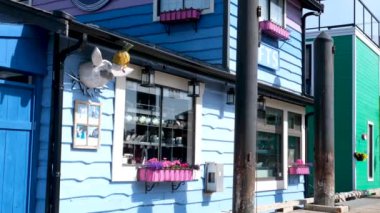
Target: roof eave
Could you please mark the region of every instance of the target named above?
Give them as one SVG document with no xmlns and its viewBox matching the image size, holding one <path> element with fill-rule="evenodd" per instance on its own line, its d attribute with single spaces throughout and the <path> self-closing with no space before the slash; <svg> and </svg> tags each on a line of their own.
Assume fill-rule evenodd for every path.
<svg viewBox="0 0 380 213">
<path fill-rule="evenodd" d="M 52 14 L 48 12 L 25 5 L 24 4 L 11 1 L 7 1 L 1 0 L 0 13 L 7 14 L 12 16 L 16 23 L 29 24 L 36 25 L 47 30 L 59 33 L 65 32 L 67 25 L 67 20 L 62 18 L 52 18 Z"/>
<path fill-rule="evenodd" d="M 301 0 L 301 6 L 304 8 L 315 11 L 319 12 L 323 12 L 324 10 L 324 5 L 315 0 Z"/>
</svg>

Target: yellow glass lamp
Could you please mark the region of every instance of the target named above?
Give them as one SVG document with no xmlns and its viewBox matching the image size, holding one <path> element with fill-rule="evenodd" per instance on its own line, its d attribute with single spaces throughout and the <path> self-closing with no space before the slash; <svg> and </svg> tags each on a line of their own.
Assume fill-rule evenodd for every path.
<svg viewBox="0 0 380 213">
<path fill-rule="evenodd" d="M 115 77 L 124 76 L 125 76 L 132 72 L 134 70 L 126 65 L 128 65 L 130 61 L 130 55 L 128 51 L 133 47 L 133 45 L 129 43 L 125 42 L 123 49 L 118 51 L 114 54 L 112 62 L 113 62 L 113 66 L 114 70 L 120 71 L 118 72 L 114 72 Z"/>
</svg>

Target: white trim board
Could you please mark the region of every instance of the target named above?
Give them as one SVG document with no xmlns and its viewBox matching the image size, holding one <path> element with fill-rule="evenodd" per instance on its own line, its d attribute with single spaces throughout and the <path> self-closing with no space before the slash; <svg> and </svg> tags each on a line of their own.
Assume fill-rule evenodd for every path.
<svg viewBox="0 0 380 213">
<path fill-rule="evenodd" d="M 337 36 L 350 35 L 354 35 L 355 33 L 355 27 L 350 27 L 348 28 L 339 28 L 327 30 L 315 31 L 310 32 L 306 32 L 306 36 L 305 34 L 306 39 L 315 39 L 321 32 L 325 32 L 330 36 L 332 37 Z"/>
<path fill-rule="evenodd" d="M 378 55 L 380 55 L 380 51 L 379 47 L 378 47 L 364 34 L 358 29 L 356 29 L 355 34 L 360 40 L 364 43 L 372 50 Z"/>
<path fill-rule="evenodd" d="M 352 86 L 353 84 L 352 93 L 353 94 L 352 101 L 352 114 L 353 118 L 352 127 L 352 143 L 351 141 L 352 147 L 352 151 L 355 152 L 356 150 L 356 125 L 357 121 L 356 116 L 356 107 L 357 109 L 356 100 L 356 95 L 357 97 L 356 88 L 356 51 L 357 53 L 356 46 L 356 36 L 352 36 L 353 53 L 352 60 L 353 65 L 352 66 Z M 357 178 L 356 173 L 357 169 L 355 160 L 352 160 L 352 165 L 353 171 L 352 169 L 353 175 L 352 173 L 353 181 L 352 185 L 354 191 L 357 189 L 357 184 L 356 182 Z"/>
</svg>

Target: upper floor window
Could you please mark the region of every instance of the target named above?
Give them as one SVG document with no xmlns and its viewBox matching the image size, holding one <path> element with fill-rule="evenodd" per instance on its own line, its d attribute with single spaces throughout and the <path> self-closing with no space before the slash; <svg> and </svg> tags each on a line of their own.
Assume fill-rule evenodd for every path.
<svg viewBox="0 0 380 213">
<path fill-rule="evenodd" d="M 285 0 L 259 0 L 259 4 L 261 7 L 261 14 L 260 21 L 267 20 L 269 20 L 279 25 L 284 27 L 285 25 Z"/>
<path fill-rule="evenodd" d="M 153 3 L 153 7 L 154 21 L 158 21 L 161 13 L 171 11 L 175 11 L 189 9 L 196 9 L 200 10 L 202 14 L 211 13 L 214 11 L 214 0 L 154 0 Z"/>
</svg>

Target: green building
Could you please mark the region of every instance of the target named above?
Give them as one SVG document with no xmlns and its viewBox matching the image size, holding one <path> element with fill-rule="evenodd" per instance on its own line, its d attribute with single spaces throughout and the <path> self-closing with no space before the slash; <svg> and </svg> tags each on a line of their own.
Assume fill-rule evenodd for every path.
<svg viewBox="0 0 380 213">
<path fill-rule="evenodd" d="M 335 128 L 335 188 L 336 192 L 346 192 L 356 190 L 365 190 L 369 189 L 380 188 L 380 115 L 379 92 L 380 88 L 379 77 L 380 50 L 378 45 L 379 40 L 373 36 L 369 36 L 359 28 L 354 27 L 336 28 L 325 31 L 333 38 L 335 48 L 334 61 L 334 98 Z M 307 34 L 306 51 L 306 82 L 310 82 L 306 90 L 313 96 L 313 68 L 314 63 L 318 63 L 318 59 L 313 59 L 313 38 L 317 37 L 320 32 L 310 32 Z M 307 158 L 309 162 L 314 162 L 314 124 L 313 109 L 311 105 L 309 108 L 308 131 Z M 312 195 L 313 187 L 313 175 L 309 175 L 308 187 L 309 195 Z M 367 159 L 362 160 L 355 157 L 355 153 L 366 154 Z"/>
</svg>

